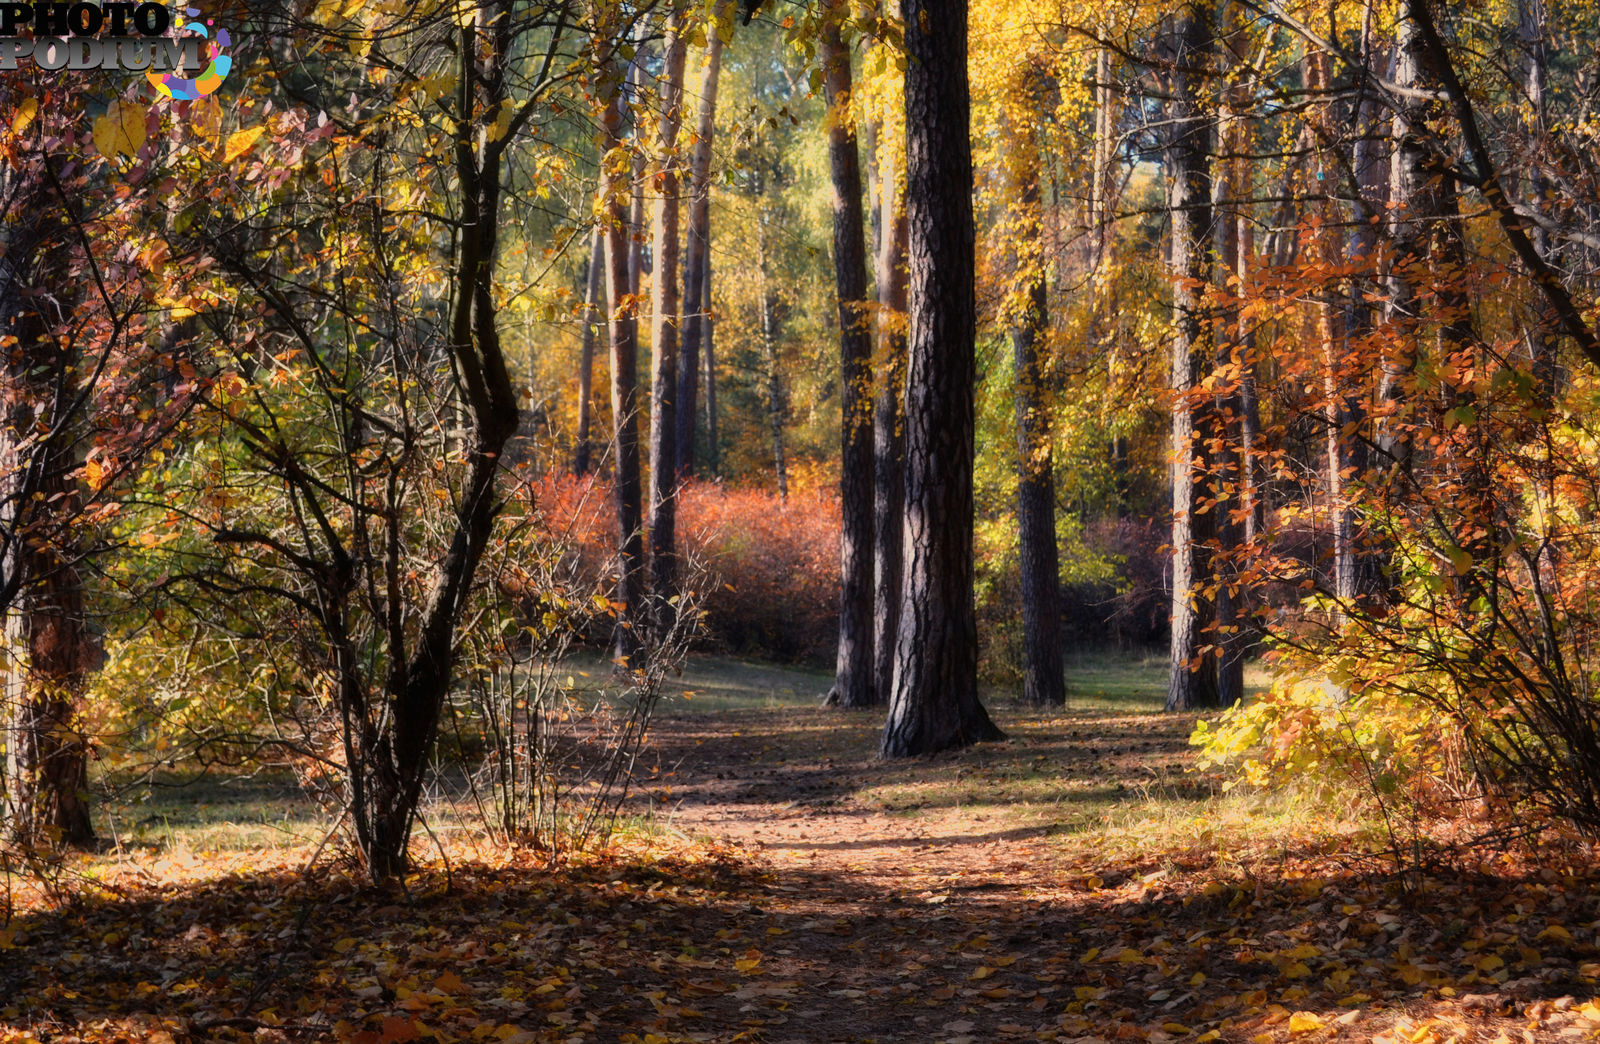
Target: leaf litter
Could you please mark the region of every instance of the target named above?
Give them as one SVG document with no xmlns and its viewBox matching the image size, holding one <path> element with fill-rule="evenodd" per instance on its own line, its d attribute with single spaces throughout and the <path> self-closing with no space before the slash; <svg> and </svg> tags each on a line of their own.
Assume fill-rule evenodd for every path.
<svg viewBox="0 0 1600 1044">
<path fill-rule="evenodd" d="M 1350 845 L 1315 836 L 1222 857 L 1214 844 L 1107 845 L 1105 833 L 1052 830 L 1050 808 L 1017 817 L 973 798 L 1040 774 L 1148 800 L 1140 776 L 1169 779 L 1185 758 L 1186 718 L 1009 717 L 1012 742 L 898 766 L 872 760 L 873 723 L 777 709 L 663 721 L 655 786 L 640 798 L 667 830 L 614 844 L 551 870 L 532 856 L 453 843 L 394 892 L 370 889 L 345 872 L 300 873 L 289 854 L 236 858 L 178 853 L 159 866 L 114 875 L 59 908 L 29 911 L 0 929 L 0 1041 L 418 1041 L 820 1044 L 853 1041 L 1251 1042 L 1347 1040 L 1392 1044 L 1503 1044 L 1600 1038 L 1600 879 L 1590 852 L 1576 845 L 1458 860 L 1405 878 Z"/>
</svg>

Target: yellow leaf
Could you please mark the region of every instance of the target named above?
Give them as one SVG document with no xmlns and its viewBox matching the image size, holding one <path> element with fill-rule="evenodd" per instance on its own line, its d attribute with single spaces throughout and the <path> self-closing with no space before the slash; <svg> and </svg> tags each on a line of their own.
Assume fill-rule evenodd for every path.
<svg viewBox="0 0 1600 1044">
<path fill-rule="evenodd" d="M 987 966 L 980 966 L 968 977 L 972 980 L 982 980 L 992 976 L 995 972 L 994 968 Z"/>
<path fill-rule="evenodd" d="M 740 958 L 735 961 L 735 966 L 736 970 L 743 974 L 750 974 L 758 968 L 761 962 L 759 957 L 753 958 Z"/>
<path fill-rule="evenodd" d="M 235 132 L 228 137 L 222 161 L 228 164 L 248 151 L 264 132 L 265 126 L 258 126 Z"/>
<path fill-rule="evenodd" d="M 20 136 L 30 124 L 38 112 L 38 103 L 36 98 L 28 97 L 22 100 L 12 118 L 12 131 Z"/>
<path fill-rule="evenodd" d="M 1561 925 L 1552 924 L 1545 928 L 1536 938 L 1540 940 L 1552 940 L 1562 943 L 1571 943 L 1573 938 L 1569 931 Z"/>
<path fill-rule="evenodd" d="M 1173 1022 L 1169 1022 L 1162 1025 L 1161 1029 L 1165 1032 L 1176 1035 L 1186 1035 L 1192 1032 L 1190 1028 L 1180 1023 Z"/>
<path fill-rule="evenodd" d="M 222 119 L 222 112 L 219 100 L 213 95 L 207 95 L 190 102 L 189 122 L 196 132 L 208 139 L 214 139 L 221 133 Z"/>
<path fill-rule="evenodd" d="M 1210 1044 L 1221 1039 L 1220 1031 L 1214 1029 L 1201 1034 L 1196 1040 L 1196 1044 Z"/>
<path fill-rule="evenodd" d="M 1288 1021 L 1288 1027 L 1291 1033 L 1303 1033 L 1322 1028 L 1323 1023 L 1319 1016 L 1309 1012 L 1296 1012 L 1291 1015 Z"/>
<path fill-rule="evenodd" d="M 130 102 L 114 102 L 107 108 L 106 115 L 95 120 L 93 131 L 93 139 L 98 151 L 108 159 L 121 155 L 134 155 L 146 140 L 146 107 Z"/>
</svg>

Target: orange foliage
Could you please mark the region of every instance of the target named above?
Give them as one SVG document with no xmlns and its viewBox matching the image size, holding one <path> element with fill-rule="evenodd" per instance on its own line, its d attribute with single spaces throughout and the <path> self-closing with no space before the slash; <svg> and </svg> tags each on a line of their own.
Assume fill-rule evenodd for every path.
<svg viewBox="0 0 1600 1044">
<path fill-rule="evenodd" d="M 840 507 L 833 491 L 815 488 L 782 498 L 772 491 L 750 488 L 730 488 L 716 482 L 694 481 L 680 491 L 678 530 L 681 553 L 705 570 L 707 591 L 704 601 L 709 642 L 723 650 L 785 661 L 825 661 L 833 655 L 837 624 L 839 571 Z M 584 577 L 595 579 L 610 569 L 618 539 L 610 483 L 605 479 L 550 472 L 528 483 L 539 527 L 551 539 L 565 544 L 570 564 Z"/>
</svg>

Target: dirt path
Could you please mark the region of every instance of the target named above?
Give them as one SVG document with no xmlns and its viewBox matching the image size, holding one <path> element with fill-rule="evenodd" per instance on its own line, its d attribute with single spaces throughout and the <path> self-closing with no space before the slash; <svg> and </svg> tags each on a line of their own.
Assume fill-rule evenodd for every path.
<svg viewBox="0 0 1600 1044">
<path fill-rule="evenodd" d="M 816 1044 L 850 1041 L 1221 1041 L 1528 1042 L 1600 1035 L 1600 1010 L 1574 1001 L 1594 994 L 1598 937 L 1566 934 L 1576 899 L 1590 921 L 1600 912 L 1585 883 L 1509 862 L 1494 872 L 1439 873 L 1407 891 L 1374 857 L 1310 845 L 1242 866 L 1205 841 L 1138 851 L 1094 852 L 1078 844 L 1110 816 L 1179 809 L 1210 790 L 1186 771 L 1191 719 L 1096 712 L 1042 717 L 1001 710 L 1011 741 L 950 755 L 888 765 L 874 758 L 878 718 L 796 708 L 665 719 L 656 734 L 663 772 L 653 798 L 667 823 L 688 835 L 725 839 L 764 873 L 764 896 L 745 909 L 768 926 L 761 932 L 740 916 L 721 929 L 748 941 L 748 983 L 704 1005 L 715 1031 L 694 1038 Z"/>
</svg>

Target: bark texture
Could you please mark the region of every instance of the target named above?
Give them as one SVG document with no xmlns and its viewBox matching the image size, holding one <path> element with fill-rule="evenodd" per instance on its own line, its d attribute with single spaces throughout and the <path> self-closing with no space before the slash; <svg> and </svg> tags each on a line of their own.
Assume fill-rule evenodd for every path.
<svg viewBox="0 0 1600 1044">
<path fill-rule="evenodd" d="M 967 66 L 967 5 L 965 0 L 905 0 L 908 261 L 910 273 L 905 465 L 904 570 L 893 687 L 879 752 L 886 757 L 912 756 L 1003 737 L 979 701 L 977 691 L 977 641 L 973 594 L 973 501 L 975 338 L 974 244 Z"/>
<path fill-rule="evenodd" d="M 638 437 L 637 341 L 636 299 L 630 286 L 630 224 L 626 172 L 608 168 L 603 172 L 600 193 L 605 211 L 606 260 L 609 303 L 609 327 L 615 504 L 618 524 L 617 601 L 623 605 L 616 632 L 615 649 L 618 656 L 631 657 L 640 645 L 636 631 L 643 588 L 644 546 L 642 527 L 642 491 Z M 619 91 L 604 109 L 601 122 L 605 151 L 610 153 L 622 146 L 622 97 Z"/>
<path fill-rule="evenodd" d="M 695 433 L 702 351 L 709 329 L 710 174 L 718 87 L 724 43 L 721 28 L 730 17 L 733 0 L 721 0 L 707 29 L 707 40 L 699 83 L 697 112 L 693 143 L 690 149 L 687 230 L 684 252 L 682 309 L 683 319 L 679 359 L 676 443 L 677 470 L 681 479 L 695 473 Z"/>
<path fill-rule="evenodd" d="M 906 316 L 908 289 L 906 259 L 909 233 L 903 202 L 897 196 L 895 172 L 886 163 L 880 173 L 881 224 L 884 230 L 877 260 L 879 313 L 879 371 L 876 375 L 873 428 L 874 448 L 874 688 L 886 698 L 892 690 L 902 577 L 904 488 L 903 483 L 903 412 L 906 360 Z"/>
<path fill-rule="evenodd" d="M 854 123 L 848 117 L 852 83 L 850 55 L 839 34 L 840 3 L 834 0 L 825 11 L 820 47 L 828 103 L 828 147 L 832 188 L 833 242 L 842 392 L 841 443 L 841 483 L 840 610 L 835 682 L 827 703 L 849 709 L 882 703 L 884 696 L 873 689 L 873 605 L 874 455 L 872 421 L 872 343 L 867 301 L 867 280 L 860 158 Z"/>
<path fill-rule="evenodd" d="M 678 590 L 676 551 L 677 455 L 677 413 L 680 309 L 678 273 L 680 194 L 678 135 L 681 122 L 682 90 L 687 43 L 682 9 L 668 12 L 664 73 L 653 182 L 656 195 L 653 230 L 656 276 L 652 284 L 652 333 L 653 363 L 650 429 L 649 534 L 654 625 L 665 631 Z"/>
<path fill-rule="evenodd" d="M 88 739 L 79 727 L 78 712 L 96 651 L 84 617 L 82 586 L 70 521 L 78 511 L 72 429 L 62 423 L 62 409 L 76 394 L 74 338 L 58 341 L 56 333 L 75 306 L 66 248 L 47 193 L 37 194 L 38 214 L 20 207 L 0 260 L 0 334 L 16 337 L 5 370 L 10 389 L 4 419 L 6 465 L 7 601 L 17 601 L 6 615 L 7 638 L 22 662 L 7 662 L 6 701 L 10 706 L 8 757 L 0 793 L 11 836 L 22 843 L 87 848 L 95 842 L 87 793 Z"/>
<path fill-rule="evenodd" d="M 1206 465 L 1204 431 L 1210 419 L 1209 397 L 1198 391 L 1203 375 L 1214 362 L 1205 288 L 1211 277 L 1212 195 L 1209 159 L 1213 127 L 1203 105 L 1201 71 L 1214 47 L 1213 11 L 1208 3 L 1186 4 L 1175 19 L 1169 141 L 1166 152 L 1173 288 L 1174 334 L 1171 349 L 1172 428 L 1172 582 L 1169 711 L 1218 706 L 1216 657 L 1199 652 L 1212 639 L 1207 632 L 1215 622 L 1215 597 L 1210 593 L 1211 563 L 1208 547 L 1215 534 L 1215 511 L 1201 509 Z"/>
<path fill-rule="evenodd" d="M 579 412 L 573 470 L 577 476 L 587 475 L 592 467 L 593 363 L 596 344 L 597 329 L 602 323 L 599 305 L 605 268 L 605 244 L 603 232 L 597 229 L 593 237 L 590 260 L 587 270 L 582 338 L 579 368 Z"/>
<path fill-rule="evenodd" d="M 1025 300 L 1016 308 L 1010 331 L 1014 365 L 1019 535 L 1024 641 L 1024 700 L 1035 705 L 1065 704 L 1064 668 L 1060 636 L 1059 556 L 1055 528 L 1055 498 L 1051 436 L 1041 342 L 1047 329 L 1047 292 L 1040 206 L 1039 148 L 1032 115 L 1038 100 L 1034 75 L 1029 73 L 1017 92 L 1026 131 L 1010 133 L 1009 149 L 1015 170 L 1016 233 L 1026 241 L 1016 258 L 1018 288 Z"/>
</svg>

